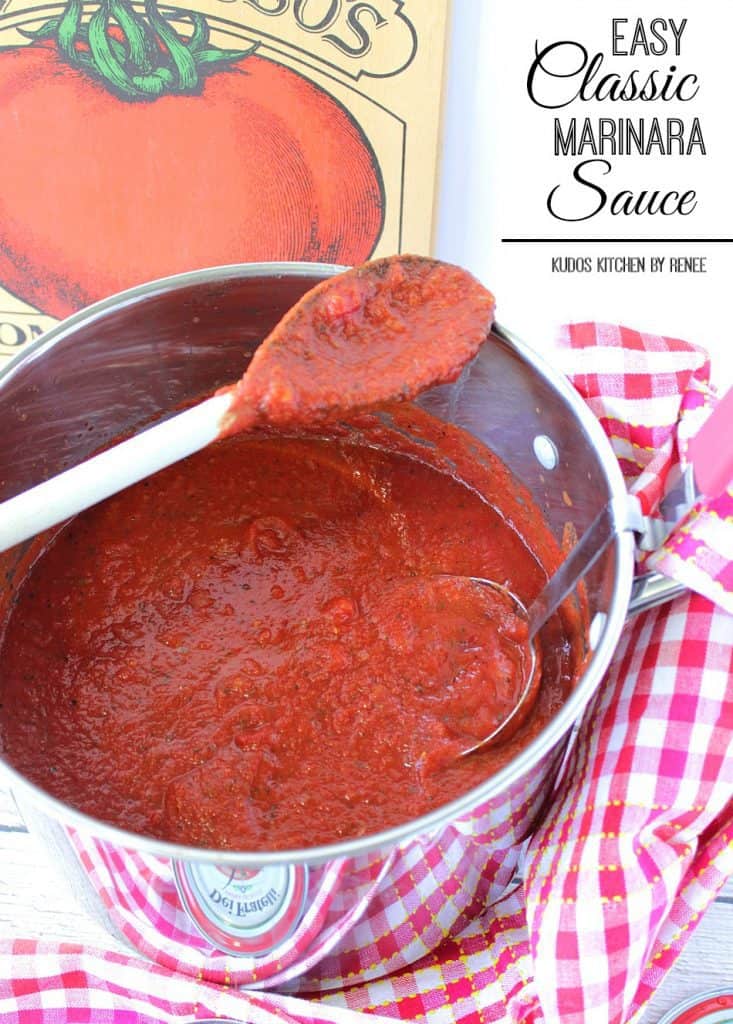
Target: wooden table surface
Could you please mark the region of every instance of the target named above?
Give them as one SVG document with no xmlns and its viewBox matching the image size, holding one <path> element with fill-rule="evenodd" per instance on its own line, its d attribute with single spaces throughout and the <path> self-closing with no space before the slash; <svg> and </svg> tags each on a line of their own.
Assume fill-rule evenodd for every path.
<svg viewBox="0 0 733 1024">
<path fill-rule="evenodd" d="M 68 884 L 57 866 L 50 861 L 45 847 L 25 826 L 8 791 L 0 786 L 0 936 L 41 938 L 51 941 L 71 941 L 129 952 L 107 933 L 99 922 L 75 901 Z M 662 1014 L 686 997 L 711 989 L 733 985 L 733 879 L 710 908 L 647 1009 L 643 1024 L 656 1024 Z"/>
</svg>

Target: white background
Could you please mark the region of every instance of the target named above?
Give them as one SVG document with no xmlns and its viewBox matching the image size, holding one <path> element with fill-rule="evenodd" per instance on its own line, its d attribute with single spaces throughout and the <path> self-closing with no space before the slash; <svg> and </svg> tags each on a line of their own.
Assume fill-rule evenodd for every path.
<svg viewBox="0 0 733 1024">
<path fill-rule="evenodd" d="M 712 353 L 714 380 L 722 389 L 733 384 L 733 338 L 730 309 L 733 298 L 733 245 L 510 245 L 499 242 L 506 236 L 685 237 L 733 237 L 733 132 L 730 40 L 733 36 L 733 4 L 727 0 L 649 2 L 566 0 L 454 0 L 454 20 L 445 111 L 445 141 L 437 246 L 439 256 L 467 265 L 496 293 L 498 304 L 497 319 L 540 351 L 548 349 L 559 323 L 599 319 L 695 342 Z M 540 109 L 529 100 L 526 83 L 536 40 L 543 46 L 560 39 L 581 41 L 591 53 L 604 51 L 604 70 L 627 74 L 631 69 L 667 71 L 670 64 L 699 76 L 701 90 L 693 102 L 579 102 L 558 113 L 561 118 L 638 117 L 701 119 L 707 156 L 610 157 L 614 170 L 602 183 L 610 193 L 622 188 L 697 190 L 699 206 L 690 217 L 613 217 L 605 212 L 581 224 L 568 225 L 552 218 L 545 207 L 552 186 L 571 181 L 572 167 L 591 153 L 574 158 L 553 155 L 553 112 Z M 611 18 L 627 17 L 631 27 L 637 17 L 688 18 L 679 57 L 611 56 Z M 707 274 L 552 274 L 552 256 L 665 256 L 706 256 Z"/>
</svg>

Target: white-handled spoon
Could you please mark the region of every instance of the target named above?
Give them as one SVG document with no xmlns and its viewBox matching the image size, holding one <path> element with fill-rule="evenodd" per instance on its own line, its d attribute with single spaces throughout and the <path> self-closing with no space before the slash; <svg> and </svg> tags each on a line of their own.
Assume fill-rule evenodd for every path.
<svg viewBox="0 0 733 1024">
<path fill-rule="evenodd" d="M 397 399 L 409 399 L 433 385 L 454 380 L 489 334 L 495 306 L 494 298 L 470 273 L 458 267 L 419 256 L 404 255 L 373 261 L 321 282 L 304 295 L 276 326 L 256 352 L 244 376 L 235 385 L 60 474 L 0 504 L 0 552 L 15 545 L 230 434 L 267 424 L 283 428 L 300 426 Z"/>
</svg>

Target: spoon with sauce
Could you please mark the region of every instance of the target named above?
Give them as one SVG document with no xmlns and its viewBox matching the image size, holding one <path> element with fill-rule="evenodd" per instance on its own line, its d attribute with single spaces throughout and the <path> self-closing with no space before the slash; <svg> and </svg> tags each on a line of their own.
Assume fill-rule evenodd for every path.
<svg viewBox="0 0 733 1024">
<path fill-rule="evenodd" d="M 488 336 L 495 310 L 495 298 L 471 274 L 457 266 L 415 255 L 400 255 L 370 262 L 321 282 L 302 297 L 260 345 L 241 380 L 195 406 L 0 504 L 0 552 L 70 517 L 146 477 L 228 435 L 266 425 L 291 429 L 395 400 L 408 400 L 430 387 L 455 380 Z"/>
</svg>

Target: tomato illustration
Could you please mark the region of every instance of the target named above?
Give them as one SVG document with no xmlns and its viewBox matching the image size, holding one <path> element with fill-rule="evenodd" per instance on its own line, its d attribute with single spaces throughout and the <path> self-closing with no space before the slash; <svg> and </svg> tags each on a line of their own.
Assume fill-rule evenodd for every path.
<svg viewBox="0 0 733 1024">
<path fill-rule="evenodd" d="M 81 24 L 79 0 L 72 0 L 64 15 L 36 32 L 32 44 L 0 51 L 0 133 L 4 155 L 0 172 L 0 285 L 56 318 L 123 288 L 168 274 L 218 264 L 267 260 L 297 260 L 360 263 L 373 252 L 383 225 L 384 192 L 377 161 L 364 134 L 346 110 L 324 90 L 290 69 L 253 52 L 216 50 L 208 44 L 208 27 L 201 15 L 188 15 L 195 27 L 186 40 L 147 3 L 147 22 L 123 0 L 116 0 L 116 22 Z"/>
</svg>

